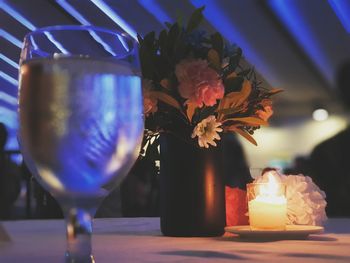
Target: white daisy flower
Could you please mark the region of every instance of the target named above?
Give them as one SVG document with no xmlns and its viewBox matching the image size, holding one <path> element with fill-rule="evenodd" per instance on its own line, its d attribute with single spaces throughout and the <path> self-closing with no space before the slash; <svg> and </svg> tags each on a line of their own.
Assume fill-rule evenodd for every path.
<svg viewBox="0 0 350 263">
<path fill-rule="evenodd" d="M 218 132 L 222 132 L 223 130 L 224 129 L 220 128 L 221 124 L 220 122 L 216 122 L 216 119 L 214 115 L 210 115 L 210 116 L 204 119 L 199 123 L 198 123 L 194 129 L 191 137 L 194 138 L 198 135 L 198 143 L 200 147 L 210 148 L 209 147 L 209 145 L 216 146 L 217 146 L 216 142 L 213 140 L 219 140 L 221 139 L 218 133 Z"/>
</svg>

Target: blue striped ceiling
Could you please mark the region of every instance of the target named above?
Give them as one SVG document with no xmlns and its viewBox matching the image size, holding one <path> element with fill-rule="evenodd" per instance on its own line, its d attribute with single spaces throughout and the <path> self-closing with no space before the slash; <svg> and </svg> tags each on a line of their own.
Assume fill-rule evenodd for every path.
<svg viewBox="0 0 350 263">
<path fill-rule="evenodd" d="M 331 0 L 327 1 L 311 0 L 270 0 L 266 1 L 244 0 L 179 0 L 175 1 L 157 0 L 91 0 L 87 1 L 73 0 L 38 0 L 32 1 L 0 0 L 0 122 L 4 122 L 12 132 L 13 138 L 17 127 L 16 107 L 18 64 L 21 42 L 25 34 L 39 27 L 62 24 L 88 24 L 127 31 L 134 38 L 137 32 L 142 35 L 153 29 L 158 32 L 164 28 L 162 21 L 174 22 L 178 16 L 188 17 L 195 8 L 205 5 L 205 29 L 220 31 L 228 41 L 234 42 L 243 48 L 246 60 L 255 66 L 258 72 L 273 86 L 283 87 L 286 91 L 278 106 L 277 117 L 302 116 L 308 114 L 310 101 L 320 101 L 336 108 L 333 94 L 335 71 L 344 61 L 350 59 L 350 12 L 348 0 Z"/>
</svg>

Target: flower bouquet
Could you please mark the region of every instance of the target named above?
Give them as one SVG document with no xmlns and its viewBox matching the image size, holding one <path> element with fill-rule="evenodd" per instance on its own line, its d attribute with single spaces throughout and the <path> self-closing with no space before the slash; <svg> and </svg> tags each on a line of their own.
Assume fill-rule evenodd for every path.
<svg viewBox="0 0 350 263">
<path fill-rule="evenodd" d="M 153 143 L 155 136 L 159 135 L 160 147 L 160 198 L 161 228 L 164 235 L 179 236 L 207 236 L 220 235 L 224 232 L 225 220 L 225 165 L 223 161 L 231 153 L 226 149 L 238 145 L 231 141 L 222 143 L 223 134 L 237 133 L 257 145 L 252 135 L 260 126 L 268 124 L 268 120 L 273 113 L 271 96 L 282 91 L 278 89 L 267 90 L 257 78 L 254 69 L 241 66 L 242 51 L 239 47 L 226 43 L 218 32 L 211 34 L 198 29 L 203 17 L 203 7 L 194 11 L 186 26 L 180 21 L 173 24 L 165 23 L 167 27 L 156 36 L 155 32 L 151 32 L 139 38 L 139 52 L 143 81 L 145 124 L 146 129 L 144 143 L 150 153 L 149 148 L 158 148 L 159 143 Z"/>
<path fill-rule="evenodd" d="M 257 79 L 253 68 L 243 68 L 240 64 L 242 56 L 242 51 L 238 46 L 226 44 L 218 31 L 210 35 L 197 29 L 203 17 L 202 13 L 204 6 L 194 12 L 185 27 L 179 21 L 173 25 L 166 23 L 168 30 L 162 30 L 157 38 L 154 31 L 142 37 L 139 36 L 141 65 L 143 81 L 144 99 L 144 110 L 146 117 L 146 129 L 148 136 L 164 132 L 170 132 L 182 136 L 184 140 L 197 139 L 200 147 L 216 146 L 216 141 L 221 139 L 221 132 L 234 132 L 240 134 L 252 143 L 258 145 L 252 136 L 255 130 L 264 125 L 268 125 L 268 119 L 273 114 L 271 96 L 282 91 L 278 89 L 269 90 L 263 87 Z M 185 132 L 190 132 L 187 136 Z"/>
</svg>

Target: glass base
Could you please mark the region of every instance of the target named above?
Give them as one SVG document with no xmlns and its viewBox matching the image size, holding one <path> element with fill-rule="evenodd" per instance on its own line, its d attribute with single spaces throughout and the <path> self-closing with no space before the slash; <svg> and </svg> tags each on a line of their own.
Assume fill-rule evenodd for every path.
<svg viewBox="0 0 350 263">
<path fill-rule="evenodd" d="M 95 256 L 91 255 L 87 257 L 78 258 L 76 257 L 72 257 L 69 252 L 66 252 L 65 257 L 65 263 L 95 263 L 94 257 Z"/>
</svg>

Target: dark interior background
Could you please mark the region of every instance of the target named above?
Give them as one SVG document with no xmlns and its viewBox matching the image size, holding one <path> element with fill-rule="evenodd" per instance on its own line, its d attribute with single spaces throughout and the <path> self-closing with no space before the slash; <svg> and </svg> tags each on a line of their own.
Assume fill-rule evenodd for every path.
<svg viewBox="0 0 350 263">
<path fill-rule="evenodd" d="M 151 0 L 23 0 L 6 0 L 0 2 L 0 121 L 6 124 L 11 134 L 7 149 L 18 150 L 16 137 L 17 125 L 17 106 L 18 62 L 23 38 L 25 34 L 40 27 L 71 24 L 89 24 L 114 29 L 124 30 L 135 38 L 136 32 L 142 35 L 154 29 L 157 33 L 164 28 L 164 21 L 174 22 L 178 16 L 188 17 L 196 7 L 206 5 L 204 27 L 210 31 L 219 31 L 227 40 L 240 46 L 244 52 L 245 59 L 254 66 L 269 86 L 282 88 L 286 91 L 279 95 L 274 106 L 275 113 L 270 127 L 262 129 L 256 135 L 259 147 L 252 146 L 242 141 L 249 161 L 252 166 L 280 165 L 285 166 L 291 163 L 296 155 L 307 155 L 316 144 L 338 132 L 346 126 L 346 116 L 337 97 L 335 77 L 338 68 L 350 58 L 350 1 L 344 0 L 265 0 Z M 324 107 L 329 113 L 329 118 L 322 122 L 317 122 L 312 119 L 312 113 L 315 107 Z"/>
</svg>

